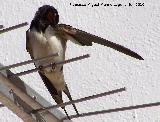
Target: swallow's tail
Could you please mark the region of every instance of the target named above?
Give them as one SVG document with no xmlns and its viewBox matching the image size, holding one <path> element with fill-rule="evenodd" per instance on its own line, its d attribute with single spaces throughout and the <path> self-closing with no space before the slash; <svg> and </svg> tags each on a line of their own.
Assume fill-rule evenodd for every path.
<svg viewBox="0 0 160 122">
<path fill-rule="evenodd" d="M 40 72 L 39 73 L 45 85 L 50 93 L 52 97 L 55 101 L 58 105 L 59 104 L 63 103 L 62 96 L 62 92 L 61 91 L 57 91 L 56 89 L 47 77 Z M 62 108 L 64 111 L 68 119 L 70 119 L 68 114 L 65 108 L 66 107 L 62 107 Z"/>
<path fill-rule="evenodd" d="M 64 111 L 68 119 L 70 120 L 70 118 L 65 108 L 66 107 L 62 107 L 62 108 Z"/>
<path fill-rule="evenodd" d="M 62 92 L 58 92 L 58 95 L 52 95 L 53 98 L 57 104 L 59 104 L 63 103 L 62 96 Z M 68 119 L 70 120 L 70 118 L 66 109 L 65 106 L 63 107 L 61 107 L 64 111 Z"/>
<path fill-rule="evenodd" d="M 72 101 L 73 100 L 68 88 L 66 84 L 66 86 L 64 92 L 66 94 L 70 101 Z M 75 105 L 76 104 L 72 104 L 72 105 L 74 109 L 77 114 L 78 116 L 79 114 L 79 113 Z"/>
</svg>

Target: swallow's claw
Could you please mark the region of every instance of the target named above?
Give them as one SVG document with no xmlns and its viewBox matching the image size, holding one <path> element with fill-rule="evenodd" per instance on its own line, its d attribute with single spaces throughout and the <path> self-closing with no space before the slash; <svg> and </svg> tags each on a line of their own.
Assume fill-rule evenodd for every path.
<svg viewBox="0 0 160 122">
<path fill-rule="evenodd" d="M 44 73 L 44 69 L 42 65 L 41 65 L 38 67 L 40 72 L 43 73 Z"/>
<path fill-rule="evenodd" d="M 55 63 L 51 63 L 51 67 L 53 71 L 56 69 L 56 64 Z"/>
</svg>

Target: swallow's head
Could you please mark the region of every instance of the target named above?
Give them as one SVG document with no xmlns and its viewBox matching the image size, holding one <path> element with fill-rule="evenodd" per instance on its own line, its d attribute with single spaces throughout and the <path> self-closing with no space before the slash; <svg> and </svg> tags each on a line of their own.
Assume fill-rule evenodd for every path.
<svg viewBox="0 0 160 122">
<path fill-rule="evenodd" d="M 47 5 L 43 5 L 45 6 L 40 7 L 36 13 L 34 19 L 36 23 L 37 23 L 40 28 L 44 29 L 48 27 L 49 25 L 53 27 L 53 28 L 57 25 L 59 21 L 59 17 L 58 12 L 53 6 Z"/>
</svg>

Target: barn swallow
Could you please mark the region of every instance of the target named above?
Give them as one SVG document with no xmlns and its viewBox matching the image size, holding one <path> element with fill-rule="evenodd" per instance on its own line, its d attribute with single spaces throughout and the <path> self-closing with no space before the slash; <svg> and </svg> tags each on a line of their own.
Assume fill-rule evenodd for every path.
<svg viewBox="0 0 160 122">
<path fill-rule="evenodd" d="M 92 46 L 92 42 L 97 43 L 114 49 L 125 54 L 143 61 L 143 59 L 141 56 L 136 53 L 125 47 L 107 40 L 102 38 L 86 32 L 72 27 L 72 26 L 64 24 L 59 24 L 59 15 L 57 10 L 52 6 L 48 5 L 43 5 L 45 6 L 40 7 L 36 13 L 31 23 L 30 27 L 26 32 L 26 49 L 29 53 L 32 59 L 37 58 L 43 57 L 54 53 L 58 53 L 60 55 L 58 56 L 44 61 L 36 62 L 35 65 L 37 67 L 43 66 L 53 62 L 57 62 L 64 61 L 65 59 L 66 44 L 69 39 L 71 41 L 82 46 Z M 72 98 L 66 83 L 64 79 L 63 69 L 63 65 L 59 65 L 53 68 L 46 68 L 42 70 L 39 71 L 39 75 L 40 75 L 44 83 L 51 95 L 57 104 L 63 103 L 62 96 L 62 92 L 63 92 L 68 96 L 69 100 L 72 100 Z M 74 109 L 75 110 L 77 114 L 79 114 L 75 104 L 72 104 Z M 69 117 L 65 107 L 61 107 L 63 108 L 67 116 Z"/>
</svg>

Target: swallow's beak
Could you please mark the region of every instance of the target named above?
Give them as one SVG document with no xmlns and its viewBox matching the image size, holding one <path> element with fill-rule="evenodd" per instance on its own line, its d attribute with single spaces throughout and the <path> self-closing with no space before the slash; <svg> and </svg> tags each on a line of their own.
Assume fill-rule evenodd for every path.
<svg viewBox="0 0 160 122">
<path fill-rule="evenodd" d="M 47 16 L 49 22 L 52 28 L 53 26 L 53 29 L 56 25 L 56 22 L 55 17 L 53 13 L 49 12 Z"/>
<path fill-rule="evenodd" d="M 50 24 L 51 26 L 52 27 L 54 28 L 56 26 L 56 22 L 54 21 Z"/>
</svg>

